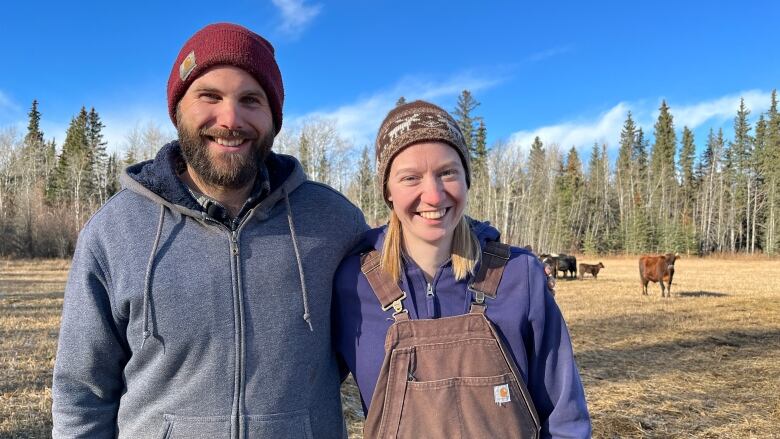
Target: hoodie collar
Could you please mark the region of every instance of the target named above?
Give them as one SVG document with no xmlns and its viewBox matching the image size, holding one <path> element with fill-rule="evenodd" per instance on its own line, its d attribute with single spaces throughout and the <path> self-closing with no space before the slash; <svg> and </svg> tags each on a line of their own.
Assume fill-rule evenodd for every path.
<svg viewBox="0 0 780 439">
<path fill-rule="evenodd" d="M 208 213 L 196 199 L 186 185 L 178 176 L 183 164 L 179 142 L 173 141 L 162 147 L 154 159 L 132 165 L 126 168 L 120 178 L 123 187 L 133 191 L 188 216 L 203 217 Z M 259 207 L 267 211 L 284 198 L 282 188 L 289 194 L 307 179 L 301 165 L 295 157 L 271 152 L 266 159 L 264 168 L 259 176 L 262 180 L 254 188 L 269 187 L 268 191 L 253 192 L 252 206 L 243 208 L 240 218 L 250 207 Z"/>
</svg>

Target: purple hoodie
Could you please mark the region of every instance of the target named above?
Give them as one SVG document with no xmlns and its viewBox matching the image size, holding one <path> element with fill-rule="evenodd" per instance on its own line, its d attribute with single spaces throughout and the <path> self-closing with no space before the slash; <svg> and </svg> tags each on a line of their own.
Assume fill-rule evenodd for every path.
<svg viewBox="0 0 780 439">
<path fill-rule="evenodd" d="M 567 328 L 557 304 L 547 289 L 543 267 L 533 254 L 525 250 L 513 247 L 495 299 L 486 298 L 488 319 L 494 324 L 508 347 L 529 390 L 542 425 L 540 437 L 545 438 L 587 438 L 591 436 L 591 426 L 584 393 Z M 332 318 L 333 342 L 342 366 L 353 374 L 360 390 L 365 414 L 368 410 L 384 356 L 384 343 L 387 330 L 393 322 L 391 310 L 382 312 L 380 304 L 360 270 L 360 255 L 352 255 L 343 260 L 335 275 Z M 406 258 L 401 288 L 408 294 L 404 304 L 411 319 L 433 319 L 467 313 L 473 298 L 466 288 L 468 280 L 456 282 L 450 262 L 439 268 L 430 284 L 413 260 Z M 472 228 L 482 244 L 499 238 L 499 232 L 487 223 L 473 222 Z M 363 240 L 366 247 L 381 250 L 387 226 L 367 231 Z"/>
</svg>

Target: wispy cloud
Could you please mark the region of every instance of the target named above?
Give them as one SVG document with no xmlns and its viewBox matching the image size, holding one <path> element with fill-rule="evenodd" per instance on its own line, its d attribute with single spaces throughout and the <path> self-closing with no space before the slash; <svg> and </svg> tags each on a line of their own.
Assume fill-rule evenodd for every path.
<svg viewBox="0 0 780 439">
<path fill-rule="evenodd" d="M 672 107 L 671 111 L 674 117 L 675 126 L 679 128 L 686 126 L 693 129 L 709 121 L 720 122 L 733 120 L 739 107 L 740 99 L 744 98 L 745 104 L 752 114 L 758 114 L 765 111 L 769 108 L 771 93 L 758 90 L 747 91 L 710 100 L 677 107 Z"/>
<path fill-rule="evenodd" d="M 594 142 L 605 143 L 615 149 L 628 111 L 632 112 L 633 117 L 637 124 L 643 128 L 647 136 L 652 136 L 652 130 L 658 115 L 660 98 L 651 103 L 647 101 L 630 103 L 620 102 L 608 110 L 594 117 L 587 117 L 512 133 L 509 138 L 509 143 L 521 148 L 528 149 L 537 135 L 546 144 L 554 143 L 566 149 L 572 146 L 579 148 L 589 148 Z M 744 98 L 746 106 L 754 117 L 768 109 L 770 101 L 770 93 L 759 90 L 750 90 L 708 100 L 677 106 L 672 102 L 668 102 L 674 121 L 675 129 L 679 131 L 685 126 L 693 130 L 706 125 L 728 126 L 734 118 L 739 107 L 740 99 Z"/>
<path fill-rule="evenodd" d="M 539 62 L 543 60 L 567 53 L 567 52 L 571 51 L 571 46 L 558 46 L 543 51 L 537 52 L 529 56 L 527 60 L 531 62 Z"/>
<path fill-rule="evenodd" d="M 286 127 L 294 129 L 307 119 L 320 118 L 333 120 L 340 135 L 355 145 L 362 146 L 373 142 L 377 130 L 385 115 L 395 104 L 399 97 L 403 96 L 408 100 L 421 99 L 435 101 L 445 98 L 451 98 L 459 95 L 462 91 L 467 89 L 473 92 L 486 89 L 495 86 L 505 79 L 497 77 L 490 78 L 468 73 L 464 73 L 439 82 L 411 77 L 406 77 L 390 88 L 333 109 L 320 109 L 301 115 L 292 117 L 290 122 L 285 122 Z"/>
<path fill-rule="evenodd" d="M 565 122 L 541 127 L 530 130 L 524 130 L 513 133 L 510 137 L 509 144 L 528 149 L 537 135 L 546 144 L 553 143 L 557 144 L 562 148 L 567 149 L 572 146 L 581 147 L 595 143 L 609 142 L 618 138 L 623 122 L 629 109 L 629 104 L 621 102 L 597 117 L 592 119 Z"/>
<path fill-rule="evenodd" d="M 6 115 L 13 115 L 20 112 L 21 108 L 9 97 L 0 89 L 0 116 Z"/>
<path fill-rule="evenodd" d="M 303 0 L 272 0 L 273 4 L 280 10 L 282 22 L 279 26 L 279 30 L 286 34 L 294 36 L 300 34 L 308 25 L 320 12 L 322 8 L 321 4 L 306 5 Z"/>
</svg>

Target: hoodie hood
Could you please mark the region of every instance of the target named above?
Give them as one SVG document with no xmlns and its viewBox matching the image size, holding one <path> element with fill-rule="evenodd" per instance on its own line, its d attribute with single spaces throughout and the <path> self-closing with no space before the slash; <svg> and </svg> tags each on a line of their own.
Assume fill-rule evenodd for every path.
<svg viewBox="0 0 780 439">
<path fill-rule="evenodd" d="M 150 326 L 150 315 L 151 287 L 155 261 L 162 234 L 166 208 L 194 218 L 203 221 L 207 218 L 208 214 L 192 195 L 187 187 L 178 176 L 183 165 L 180 146 L 177 140 L 164 145 L 154 159 L 129 166 L 120 177 L 123 187 L 147 198 L 160 205 L 160 211 L 157 228 L 148 260 L 145 276 L 143 295 L 143 344 L 155 332 Z M 269 182 L 270 192 L 253 207 L 259 217 L 266 218 L 273 207 L 279 202 L 283 202 L 287 213 L 287 220 L 299 275 L 303 306 L 303 318 L 313 331 L 308 301 L 308 293 L 305 281 L 304 270 L 295 229 L 293 214 L 289 199 L 289 195 L 307 180 L 301 164 L 294 157 L 270 152 L 261 171 L 259 178 L 267 178 Z"/>
<path fill-rule="evenodd" d="M 189 216 L 200 218 L 205 215 L 202 206 L 196 201 L 183 181 L 178 177 L 183 163 L 179 141 L 172 141 L 161 148 L 154 159 L 138 163 L 127 167 L 119 178 L 122 186 L 170 209 Z M 270 186 L 270 193 L 258 205 L 258 211 L 269 210 L 278 202 L 284 199 L 284 193 L 291 193 L 307 180 L 301 164 L 294 157 L 270 152 L 264 163 Z"/>
</svg>

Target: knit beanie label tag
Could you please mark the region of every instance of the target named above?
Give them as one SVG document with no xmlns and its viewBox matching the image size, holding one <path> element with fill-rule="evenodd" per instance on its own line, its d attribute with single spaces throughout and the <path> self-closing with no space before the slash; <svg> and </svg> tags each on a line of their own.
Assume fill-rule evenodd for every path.
<svg viewBox="0 0 780 439">
<path fill-rule="evenodd" d="M 180 79 L 184 82 L 190 74 L 195 68 L 197 66 L 195 58 L 195 53 L 193 49 L 187 56 L 180 65 L 179 71 Z"/>
</svg>

